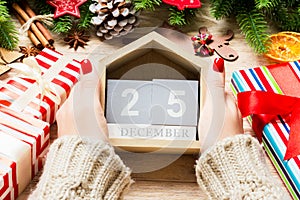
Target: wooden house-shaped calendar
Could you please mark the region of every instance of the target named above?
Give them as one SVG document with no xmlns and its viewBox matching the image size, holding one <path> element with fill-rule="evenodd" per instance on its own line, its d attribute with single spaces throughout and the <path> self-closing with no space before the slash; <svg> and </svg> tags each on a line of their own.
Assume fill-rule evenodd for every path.
<svg viewBox="0 0 300 200">
<path fill-rule="evenodd" d="M 112 54 L 101 60 L 99 66 L 104 72 L 101 80 L 102 84 L 101 93 L 101 101 L 108 122 L 110 142 L 114 146 L 128 151 L 139 152 L 152 152 L 183 153 L 187 154 L 194 153 L 198 153 L 200 149 L 200 143 L 198 134 L 199 112 L 202 108 L 202 101 L 205 84 L 202 84 L 201 71 L 206 63 L 191 53 L 187 52 L 181 47 L 156 32 L 152 32 L 121 48 Z M 170 94 L 163 96 L 165 92 L 154 87 L 153 84 L 161 85 L 166 89 L 165 82 L 168 87 L 174 88 Z M 176 120 L 169 119 L 168 113 L 175 118 L 184 113 L 188 113 L 189 108 L 191 113 L 186 115 L 192 119 Z M 175 108 L 167 108 L 163 113 L 164 104 L 159 104 L 159 101 L 165 101 L 166 105 L 170 104 Z M 185 92 L 180 92 L 178 88 L 184 88 L 189 86 L 190 83 L 192 90 Z M 178 138 L 188 134 L 186 133 L 196 134 L 187 140 Z M 176 95 L 183 95 L 188 94 L 186 99 L 177 99 Z M 161 117 L 163 122 L 151 123 Z M 120 102 L 123 97 L 128 97 L 127 102 Z M 155 120 L 146 118 L 150 116 L 156 116 Z M 175 136 L 167 139 L 164 134 Z M 155 108 L 159 109 L 162 114 L 156 113 Z M 154 104 L 153 97 L 158 103 Z M 132 89 L 134 85 L 137 89 Z M 137 90 L 141 93 L 136 94 Z M 171 124 L 165 124 L 166 121 Z M 178 110 L 182 110 L 181 114 Z"/>
</svg>

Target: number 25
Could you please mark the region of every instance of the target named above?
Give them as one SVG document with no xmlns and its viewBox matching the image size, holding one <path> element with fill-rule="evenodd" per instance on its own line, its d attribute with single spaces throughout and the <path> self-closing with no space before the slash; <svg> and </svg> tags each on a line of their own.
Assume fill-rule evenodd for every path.
<svg viewBox="0 0 300 200">
<path fill-rule="evenodd" d="M 179 106 L 179 110 L 177 111 L 172 110 L 174 109 L 167 109 L 167 111 L 168 115 L 175 118 L 182 117 L 186 110 L 186 105 L 184 101 L 178 98 L 178 96 L 185 96 L 185 91 L 175 90 L 171 90 L 169 96 L 168 101 L 168 105 L 177 105 Z M 127 88 L 121 93 L 122 97 L 126 97 L 129 95 L 133 96 L 132 97 L 128 104 L 125 106 L 121 112 L 121 116 L 139 116 L 139 111 L 137 110 L 132 110 L 132 109 L 136 103 L 137 103 L 139 98 L 139 94 L 137 90 L 133 88 Z"/>
</svg>

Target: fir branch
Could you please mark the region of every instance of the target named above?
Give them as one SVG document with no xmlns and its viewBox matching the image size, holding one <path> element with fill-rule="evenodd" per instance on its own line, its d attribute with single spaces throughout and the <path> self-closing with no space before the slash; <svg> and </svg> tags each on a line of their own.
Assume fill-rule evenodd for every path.
<svg viewBox="0 0 300 200">
<path fill-rule="evenodd" d="M 264 15 L 256 10 L 248 11 L 244 10 L 240 10 L 236 17 L 238 23 L 241 30 L 245 35 L 246 40 L 251 47 L 254 48 L 255 52 L 260 54 L 265 53 L 268 51 L 268 47 L 269 38 L 267 32 L 266 34 L 267 27 L 267 23 L 264 18 Z"/>
<path fill-rule="evenodd" d="M 168 21 L 169 20 L 170 25 L 175 26 L 182 26 L 187 24 L 187 22 L 185 18 L 185 14 L 184 10 L 179 11 L 176 7 L 170 7 L 169 10 L 170 12 L 169 17 Z"/>
<path fill-rule="evenodd" d="M 213 16 L 217 19 L 221 19 L 221 18 L 229 16 L 233 11 L 234 0 L 212 0 L 211 3 L 211 7 L 210 11 L 212 15 Z"/>
<path fill-rule="evenodd" d="M 0 21 L 3 22 L 1 21 L 6 21 L 10 16 L 8 12 L 6 5 L 5 7 L 6 2 L 4 1 L 0 1 Z"/>
<path fill-rule="evenodd" d="M 68 33 L 73 27 L 73 21 L 71 16 L 69 15 L 64 15 L 64 16 L 57 18 L 59 19 L 54 20 L 54 26 L 52 30 L 53 32 L 60 33 Z"/>
<path fill-rule="evenodd" d="M 300 16 L 298 10 L 298 8 L 289 8 L 286 3 L 282 3 L 282 4 L 277 6 L 273 11 L 272 13 L 269 13 L 270 18 L 277 23 L 277 24 L 281 30 L 290 31 L 300 31 Z"/>
<path fill-rule="evenodd" d="M 64 16 L 58 18 L 53 21 L 53 27 L 50 27 L 53 32 L 60 33 L 67 33 L 73 28 L 73 24 L 72 17 L 68 15 L 64 15 Z M 36 1 L 35 2 L 36 8 L 40 14 L 49 14 L 53 13 L 54 10 L 53 7 L 48 4 L 47 4 L 45 0 L 38 0 Z"/>
<path fill-rule="evenodd" d="M 277 6 L 280 2 L 280 0 L 255 0 L 255 4 L 257 5 L 255 5 L 258 10 L 265 9 L 271 9 Z"/>
<path fill-rule="evenodd" d="M 140 10 L 144 10 L 148 9 L 152 11 L 156 10 L 155 9 L 155 6 L 159 6 L 162 2 L 162 0 L 133 0 L 132 4 L 133 2 L 134 7 L 137 11 Z"/>
<path fill-rule="evenodd" d="M 0 46 L 7 49 L 12 50 L 17 46 L 19 40 L 18 37 L 18 33 L 13 22 L 10 20 L 6 20 L 8 21 L 1 21 L 0 24 Z"/>
<path fill-rule="evenodd" d="M 170 13 L 169 14 L 169 18 L 168 20 L 170 25 L 175 26 L 183 26 L 191 22 L 194 17 L 195 17 L 197 9 L 189 9 L 187 8 L 181 11 L 178 10 L 177 7 L 174 6 L 169 8 Z"/>
<path fill-rule="evenodd" d="M 285 4 L 287 7 L 294 7 L 299 5 L 299 0 L 281 0 L 281 3 Z"/>
<path fill-rule="evenodd" d="M 80 17 L 79 21 L 77 25 L 77 28 L 80 30 L 85 30 L 89 28 L 92 24 L 91 25 L 91 20 L 94 15 L 89 9 L 89 5 L 92 4 L 92 0 L 88 0 L 87 2 L 80 7 Z"/>
<path fill-rule="evenodd" d="M 0 46 L 7 49 L 12 50 L 17 46 L 18 42 L 18 33 L 13 22 L 12 21 L 7 9 L 5 1 L 0 1 Z"/>
<path fill-rule="evenodd" d="M 38 12 L 39 13 L 44 15 L 47 14 L 51 14 L 53 11 L 53 7 L 48 4 L 47 4 L 45 0 L 36 0 L 35 3 L 35 7 Z"/>
</svg>

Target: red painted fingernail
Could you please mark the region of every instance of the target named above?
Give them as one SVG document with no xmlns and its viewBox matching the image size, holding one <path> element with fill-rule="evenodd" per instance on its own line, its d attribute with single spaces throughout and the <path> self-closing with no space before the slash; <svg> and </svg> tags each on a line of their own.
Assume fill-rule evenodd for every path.
<svg viewBox="0 0 300 200">
<path fill-rule="evenodd" d="M 213 65 L 213 69 L 214 71 L 222 73 L 224 70 L 224 59 L 222 58 L 215 58 Z"/>
<path fill-rule="evenodd" d="M 91 60 L 85 59 L 81 61 L 81 65 L 82 71 L 83 74 L 87 74 L 91 72 L 92 70 L 92 65 L 90 61 Z"/>
</svg>

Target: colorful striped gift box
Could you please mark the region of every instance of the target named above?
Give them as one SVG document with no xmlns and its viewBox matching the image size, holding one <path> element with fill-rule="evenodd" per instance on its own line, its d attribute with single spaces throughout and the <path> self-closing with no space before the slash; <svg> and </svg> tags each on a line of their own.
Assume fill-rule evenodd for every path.
<svg viewBox="0 0 300 200">
<path fill-rule="evenodd" d="M 43 75 L 49 73 L 53 73 L 53 78 L 51 78 L 51 82 L 54 83 L 56 91 L 58 92 L 61 99 L 61 105 L 67 97 L 70 91 L 73 86 L 78 80 L 80 76 L 80 71 L 81 65 L 78 61 L 74 60 L 70 60 L 70 62 L 62 66 L 57 66 L 61 68 L 55 71 L 50 67 L 56 64 L 65 59 L 65 56 L 55 51 L 45 48 L 35 57 L 39 65 Z M 6 84 L 2 84 L 0 88 L 0 101 L 2 105 L 9 106 L 14 103 L 17 99 L 22 98 L 26 92 L 35 82 L 35 80 L 27 78 L 12 77 L 7 80 Z M 57 110 L 59 105 L 56 105 L 54 101 L 50 98 L 46 94 L 41 101 L 39 93 L 35 96 L 33 95 L 30 102 L 22 108 L 22 112 L 29 114 L 44 121 L 51 123 L 55 122 L 55 114 Z"/>
<path fill-rule="evenodd" d="M 43 163 L 43 158 L 48 150 L 50 142 L 49 124 L 24 113 L 14 111 L 8 107 L 2 106 L 0 104 L 0 195 L 1 199 L 15 199 L 25 188 L 36 174 L 42 167 Z"/>
<path fill-rule="evenodd" d="M 300 63 L 297 61 L 293 62 L 254 68 L 237 71 L 233 73 L 230 86 L 235 96 L 239 93 L 249 91 L 263 91 L 292 96 L 300 96 Z M 289 137 L 290 127 L 288 123 L 288 119 L 284 119 L 283 117 L 278 115 L 276 120 L 274 120 L 266 125 L 263 130 L 263 141 L 264 147 L 267 153 L 289 191 L 293 199 L 300 199 L 300 155 L 287 161 L 283 159 L 286 151 Z M 249 115 L 248 118 L 249 122 L 252 123 L 251 117 Z"/>
</svg>

